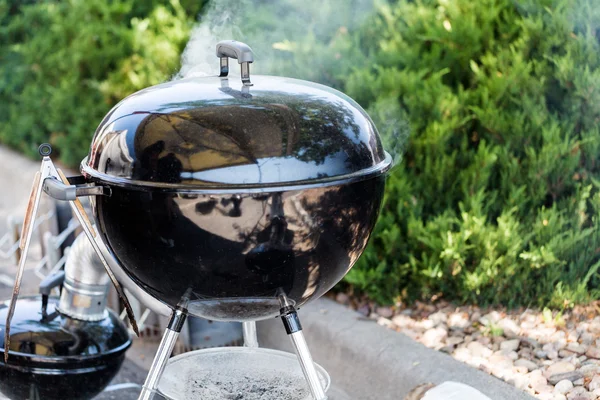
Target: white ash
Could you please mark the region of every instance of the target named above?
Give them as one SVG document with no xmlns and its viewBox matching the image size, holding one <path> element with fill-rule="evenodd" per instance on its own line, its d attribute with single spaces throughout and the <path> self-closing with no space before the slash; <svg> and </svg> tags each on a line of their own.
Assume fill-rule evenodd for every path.
<svg viewBox="0 0 600 400">
<path fill-rule="evenodd" d="M 247 349 L 242 351 L 231 350 L 206 354 L 200 357 L 187 357 L 168 364 L 159 386 L 159 390 L 169 398 L 175 398 L 179 400 L 195 399 L 212 400 L 306 400 L 310 399 L 310 392 L 296 357 L 289 358 L 253 350 Z"/>
</svg>

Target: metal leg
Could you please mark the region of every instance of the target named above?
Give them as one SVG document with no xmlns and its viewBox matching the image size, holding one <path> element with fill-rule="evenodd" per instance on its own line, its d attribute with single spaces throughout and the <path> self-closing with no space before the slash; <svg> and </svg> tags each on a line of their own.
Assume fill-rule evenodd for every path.
<svg viewBox="0 0 600 400">
<path fill-rule="evenodd" d="M 253 348 L 257 348 L 259 347 L 257 338 L 256 323 L 254 320 L 249 322 L 243 322 L 242 324 L 244 344 L 245 347 Z"/>
<path fill-rule="evenodd" d="M 10 330 L 11 322 L 15 309 L 19 293 L 27 256 L 36 218 L 41 196 L 43 179 L 50 175 L 49 167 L 51 163 L 50 158 L 44 157 L 40 169 L 35 176 L 23 224 L 19 247 L 21 251 L 21 255 L 14 284 L 13 291 L 7 314 L 4 335 L 4 362 L 8 363 L 9 352 L 10 348 Z"/>
<path fill-rule="evenodd" d="M 140 394 L 137 400 L 151 400 L 156 392 L 156 388 L 174 348 L 175 344 L 186 318 L 186 314 L 180 310 L 174 310 L 167 328 L 163 336 L 147 377 L 145 381 Z"/>
<path fill-rule="evenodd" d="M 34 400 L 41 400 L 40 395 L 39 397 L 39 392 L 36 385 L 32 383 L 30 386 L 30 390 L 29 399 Z"/>
<path fill-rule="evenodd" d="M 302 332 L 302 328 L 296 311 L 290 307 L 282 308 L 282 318 L 286 331 L 292 342 L 306 380 L 307 380 L 312 396 L 314 400 L 328 400 L 321 383 L 319 377 L 315 368 L 313 360 Z"/>
</svg>

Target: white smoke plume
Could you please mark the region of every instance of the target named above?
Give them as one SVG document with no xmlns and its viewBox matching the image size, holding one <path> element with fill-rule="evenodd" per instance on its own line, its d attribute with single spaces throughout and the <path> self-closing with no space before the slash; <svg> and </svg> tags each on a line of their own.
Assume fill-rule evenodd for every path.
<svg viewBox="0 0 600 400">
<path fill-rule="evenodd" d="M 182 67 L 175 79 L 191 76 L 217 76 L 219 71 L 219 62 L 215 53 L 216 43 L 222 40 L 231 39 L 244 42 L 253 48 L 255 62 L 251 66 L 251 74 L 274 75 L 285 76 L 313 81 L 330 86 L 342 87 L 348 74 L 352 73 L 354 69 L 369 66 L 372 61 L 359 47 L 357 30 L 364 28 L 379 9 L 379 0 L 212 0 L 205 10 L 192 34 L 182 57 Z M 395 161 L 399 161 L 404 151 L 410 129 L 396 98 L 379 105 L 371 114 L 379 129 L 384 146 L 392 155 Z M 237 62 L 230 61 L 230 76 L 239 75 L 239 67 Z"/>
<path fill-rule="evenodd" d="M 213 0 L 206 7 L 197 26 L 193 32 L 182 57 L 182 66 L 175 78 L 181 78 L 193 73 L 195 75 L 218 75 L 218 61 L 215 55 L 215 44 L 221 40 L 232 39 L 245 42 L 252 47 L 255 54 L 255 62 L 251 69 L 253 73 L 280 74 L 279 63 L 283 60 L 289 63 L 291 58 L 298 57 L 294 53 L 301 52 L 311 58 L 301 67 L 308 69 L 312 63 L 316 69 L 322 63 L 330 63 L 337 55 L 333 53 L 311 54 L 306 48 L 308 39 L 320 45 L 330 45 L 336 34 L 344 34 L 349 35 L 376 11 L 375 0 L 277 0 Z M 237 63 L 230 63 L 232 68 L 237 68 Z"/>
</svg>

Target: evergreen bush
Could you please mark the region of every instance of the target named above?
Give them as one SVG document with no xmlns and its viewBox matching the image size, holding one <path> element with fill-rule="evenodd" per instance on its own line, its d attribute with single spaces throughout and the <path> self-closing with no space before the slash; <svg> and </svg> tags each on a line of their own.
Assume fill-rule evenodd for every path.
<svg viewBox="0 0 600 400">
<path fill-rule="evenodd" d="M 592 0 L 414 0 L 376 1 L 376 12 L 362 21 L 353 12 L 366 2 L 354 0 L 347 2 L 287 1 L 285 6 L 264 8 L 255 30 L 246 34 L 248 42 L 263 45 L 261 52 L 278 61 L 270 66 L 272 72 L 320 81 L 341 89 L 362 104 L 371 114 L 384 135 L 411 127 L 404 160 L 390 177 L 383 212 L 368 249 L 344 280 L 350 289 L 383 303 L 422 298 L 443 298 L 464 302 L 564 307 L 598 298 L 600 257 L 598 214 L 600 207 L 599 151 L 600 147 L 600 10 Z M 305 14 L 316 15 L 328 24 L 295 23 L 292 19 Z M 298 40 L 280 40 L 287 35 Z"/>
<path fill-rule="evenodd" d="M 180 56 L 204 1 L 191 1 L 125 0 L 107 2 L 102 0 L 54 0 L 50 1 L 0 0 L 0 118 L 0 141 L 31 155 L 36 155 L 38 144 L 49 141 L 57 150 L 61 161 L 70 166 L 77 166 L 86 153 L 93 133 L 100 120 L 117 101 L 136 90 L 164 81 L 178 70 Z"/>
<path fill-rule="evenodd" d="M 412 133 L 403 164 L 390 178 L 384 212 L 369 248 L 346 281 L 383 303 L 403 298 L 439 297 L 466 302 L 563 307 L 598 298 L 600 256 L 598 213 L 600 209 L 599 151 L 600 141 L 600 11 L 591 0 L 561 1 L 459 0 L 421 1 L 384 4 L 361 34 L 360 47 L 377 62 L 372 66 L 354 71 L 343 88 L 376 115 L 391 97 L 407 113 Z"/>
</svg>

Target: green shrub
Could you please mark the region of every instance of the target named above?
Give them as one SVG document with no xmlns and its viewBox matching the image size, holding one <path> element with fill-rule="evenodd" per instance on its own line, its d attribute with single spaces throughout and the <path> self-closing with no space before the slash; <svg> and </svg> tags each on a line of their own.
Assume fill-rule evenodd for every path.
<svg viewBox="0 0 600 400">
<path fill-rule="evenodd" d="M 383 214 L 371 245 L 357 267 L 346 277 L 348 282 L 381 302 L 390 302 L 400 297 L 415 298 L 441 294 L 449 299 L 469 302 L 564 306 L 598 297 L 598 274 L 600 243 L 597 219 L 600 208 L 599 176 L 600 66 L 600 11 L 588 0 L 531 2 L 457 0 L 402 2 L 381 6 L 377 15 L 365 29 L 368 39 L 363 48 L 374 49 L 375 65 L 355 71 L 345 85 L 346 92 L 360 100 L 372 112 L 377 114 L 381 99 L 392 97 L 406 110 L 413 131 L 403 165 L 392 175 Z"/>
<path fill-rule="evenodd" d="M 404 132 L 408 123 L 411 134 L 402 164 L 390 175 L 383 213 L 365 254 L 347 276 L 344 283 L 382 303 L 436 296 L 463 302 L 565 306 L 599 297 L 600 240 L 597 220 L 600 203 L 599 151 L 600 91 L 600 12 L 594 1 L 430 0 L 377 1 L 374 15 L 355 13 L 369 1 L 327 2 L 290 0 L 283 5 L 261 7 L 243 34 L 259 54 L 267 54 L 268 72 L 314 80 L 337 87 L 351 96 L 369 110 L 384 135 Z"/>
<path fill-rule="evenodd" d="M 162 2 L 149 0 L 139 1 L 126 1 L 80 0 L 31 2 L 10 0 L 0 0 L 0 121 L 0 140 L 30 155 L 34 155 L 40 142 L 50 142 L 58 150 L 61 162 L 75 167 L 85 155 L 92 135 L 100 120 L 117 101 L 136 90 L 163 81 L 179 69 L 179 56 L 187 41 L 192 26 L 203 2 L 185 1 L 185 9 L 179 1 Z"/>
<path fill-rule="evenodd" d="M 337 87 L 359 101 L 372 115 L 386 139 L 398 133 L 397 143 L 403 143 L 407 129 L 411 132 L 402 164 L 391 174 L 381 218 L 365 254 L 347 276 L 344 284 L 382 303 L 436 296 L 466 302 L 564 307 L 599 297 L 600 240 L 597 220 L 600 209 L 600 129 L 600 11 L 592 0 L 415 0 L 377 1 L 374 15 L 371 0 L 289 0 L 285 2 L 222 0 L 218 10 L 235 10 L 227 23 L 239 28 L 239 38 L 252 45 L 257 56 L 252 70 L 313 80 Z M 114 102 L 135 90 L 164 79 L 177 69 L 178 55 L 186 41 L 193 18 L 176 1 L 165 5 L 147 0 L 144 7 L 132 7 L 133 1 L 105 2 L 98 0 L 36 3 L 0 0 L 0 103 L 0 140 L 29 152 L 48 137 L 60 147 L 63 162 L 78 163 L 99 120 Z"/>
</svg>

